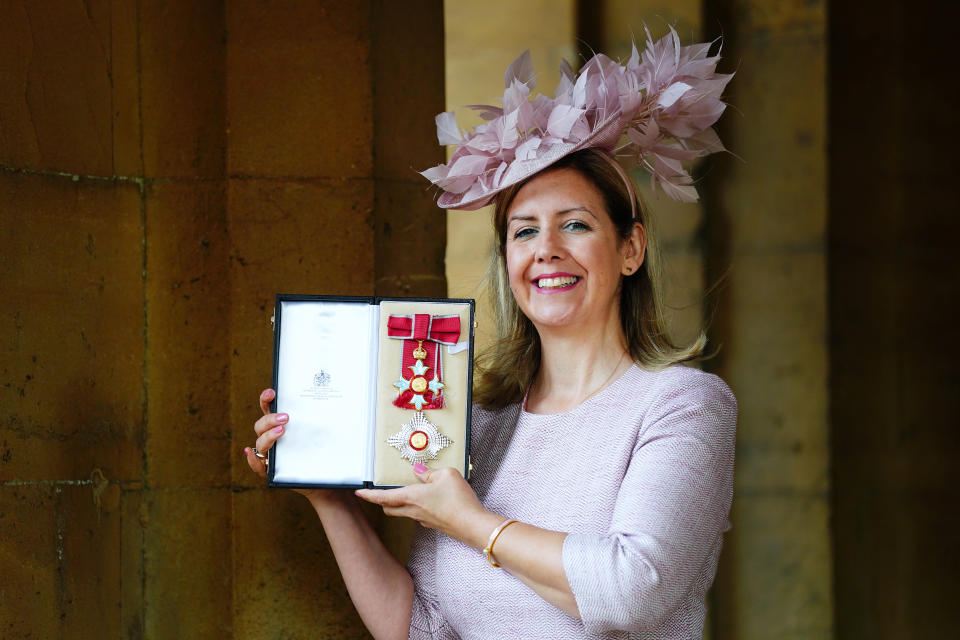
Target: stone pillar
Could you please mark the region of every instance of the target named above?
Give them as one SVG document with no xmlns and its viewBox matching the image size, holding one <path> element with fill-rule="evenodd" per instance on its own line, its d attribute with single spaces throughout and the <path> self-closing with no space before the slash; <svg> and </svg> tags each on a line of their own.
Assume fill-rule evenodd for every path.
<svg viewBox="0 0 960 640">
<path fill-rule="evenodd" d="M 538 0 L 519 3 L 509 0 L 494 0 L 483 5 L 482 9 L 472 3 L 448 0 L 445 4 L 447 110 L 454 110 L 461 125 L 468 129 L 483 122 L 473 111 L 462 108 L 468 104 L 494 104 L 504 93 L 504 73 L 509 64 L 526 49 L 530 49 L 537 78 L 537 91 L 551 95 L 559 80 L 560 59 L 565 58 L 575 65 L 576 2 L 572 0 Z M 447 213 L 448 224 L 446 258 L 446 271 L 451 297 L 477 298 L 477 344 L 480 349 L 490 344 L 495 334 L 494 320 L 483 281 L 493 243 L 492 206 L 476 211 L 451 211 Z M 432 140 L 436 142 L 435 129 Z"/>
<path fill-rule="evenodd" d="M 960 450 L 956 401 L 958 394 L 956 322 L 960 298 L 956 241 L 960 233 L 957 150 L 952 143 L 958 106 L 950 48 L 956 38 L 957 8 L 930 2 L 905 4 L 886 0 L 865 14 L 842 3 L 830 3 L 832 67 L 830 89 L 831 188 L 830 251 L 831 404 L 835 535 L 837 636 L 843 638 L 947 638 L 956 636 L 956 577 L 960 571 L 960 558 L 956 546 L 960 492 L 955 471 Z"/>
<path fill-rule="evenodd" d="M 708 29 L 722 29 L 725 60 L 739 73 L 729 87 L 728 100 L 732 105 L 720 126 L 723 142 L 743 161 L 715 163 L 707 201 L 709 282 L 720 281 L 718 311 L 711 328 L 712 339 L 722 347 L 718 357 L 706 365 L 729 382 L 740 403 L 732 529 L 728 534 L 715 589 L 714 635 L 719 639 L 832 638 L 828 424 L 827 259 L 825 241 L 827 216 L 826 113 L 826 11 L 822 2 L 730 1 L 715 5 L 703 21 Z"/>
<path fill-rule="evenodd" d="M 695 339 L 704 328 L 705 311 L 704 307 L 705 273 L 703 233 L 704 214 L 702 203 L 680 203 L 669 198 L 659 189 L 655 192 L 650 189 L 649 174 L 638 168 L 633 171 L 634 181 L 650 212 L 648 226 L 655 236 L 660 247 L 664 281 L 664 296 L 669 327 L 674 338 L 679 344 L 686 344 Z M 669 24 L 676 29 L 683 45 L 703 41 L 704 37 L 701 33 L 701 2 L 692 0 L 665 3 L 658 0 L 604 0 L 600 14 L 602 49 L 590 42 L 588 50 L 602 51 L 614 59 L 629 60 L 633 41 L 642 52 L 646 39 L 644 25 L 648 27 L 655 41 L 667 33 Z M 730 72 L 735 65 L 726 59 L 719 67 L 719 72 Z M 582 12 L 598 12 L 591 2 L 580 2 Z M 708 181 L 700 180 L 697 188 L 703 193 Z"/>
</svg>

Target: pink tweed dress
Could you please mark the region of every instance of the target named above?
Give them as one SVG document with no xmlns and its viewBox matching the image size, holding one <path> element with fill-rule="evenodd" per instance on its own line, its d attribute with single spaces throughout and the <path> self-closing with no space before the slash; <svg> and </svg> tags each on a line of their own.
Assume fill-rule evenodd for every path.
<svg viewBox="0 0 960 640">
<path fill-rule="evenodd" d="M 719 377 L 680 365 L 653 373 L 635 365 L 608 387 L 567 413 L 549 415 L 527 413 L 517 404 L 492 412 L 473 408 L 471 484 L 487 510 L 550 530 L 568 532 L 562 551 L 563 565 L 582 619 L 573 618 L 556 609 L 505 570 L 491 568 L 482 553 L 433 530 L 418 528 L 408 563 L 416 587 L 409 638 L 455 639 L 685 639 L 702 637 L 706 595 L 715 574 L 732 497 L 737 400 Z"/>
</svg>

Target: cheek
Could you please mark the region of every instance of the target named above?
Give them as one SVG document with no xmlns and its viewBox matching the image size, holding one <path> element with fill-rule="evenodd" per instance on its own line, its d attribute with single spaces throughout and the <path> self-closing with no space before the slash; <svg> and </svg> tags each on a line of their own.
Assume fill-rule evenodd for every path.
<svg viewBox="0 0 960 640">
<path fill-rule="evenodd" d="M 508 278 L 512 289 L 517 279 L 522 279 L 524 270 L 522 257 L 520 252 L 515 249 L 511 249 L 509 245 L 506 250 L 506 257 L 505 261 Z"/>
</svg>

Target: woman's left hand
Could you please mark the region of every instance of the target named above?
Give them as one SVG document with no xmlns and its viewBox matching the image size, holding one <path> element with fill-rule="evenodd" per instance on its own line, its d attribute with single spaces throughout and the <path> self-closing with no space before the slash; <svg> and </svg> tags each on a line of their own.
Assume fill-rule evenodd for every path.
<svg viewBox="0 0 960 640">
<path fill-rule="evenodd" d="M 460 473 L 453 468 L 431 469 L 421 464 L 416 464 L 413 471 L 421 483 L 395 489 L 381 490 L 362 489 L 355 492 L 362 499 L 382 506 L 386 515 L 406 517 L 416 520 L 423 526 L 435 529 L 473 546 L 477 545 L 478 532 L 486 530 L 490 522 L 499 523 L 500 518 L 483 507 L 470 486 Z M 485 538 L 480 534 L 480 548 L 486 543 Z"/>
</svg>

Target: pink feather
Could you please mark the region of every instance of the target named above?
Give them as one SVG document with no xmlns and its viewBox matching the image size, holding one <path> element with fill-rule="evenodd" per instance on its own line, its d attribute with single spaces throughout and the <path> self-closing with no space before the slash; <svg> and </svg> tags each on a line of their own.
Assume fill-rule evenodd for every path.
<svg viewBox="0 0 960 640">
<path fill-rule="evenodd" d="M 696 201 L 697 193 L 686 165 L 707 154 L 725 150 L 712 126 L 726 108 L 720 96 L 733 75 L 716 73 L 719 55 L 709 56 L 711 42 L 682 46 L 674 28 L 655 42 L 647 29 L 644 51 L 633 45 L 629 60 L 623 65 L 600 53 L 592 57 L 576 75 L 565 60 L 560 66 L 560 80 L 552 97 L 541 94 L 530 97 L 536 80 L 529 50 L 513 61 L 504 74 L 505 89 L 500 106 L 470 105 L 487 122 L 464 134 L 450 111 L 436 116 L 439 143 L 458 145 L 450 161 L 422 172 L 423 176 L 446 192 L 440 199 L 440 205 L 447 208 L 478 208 L 499 190 L 525 178 L 575 149 L 590 147 L 627 152 L 650 171 L 652 184 L 659 185 L 669 197 L 685 202 Z"/>
</svg>

